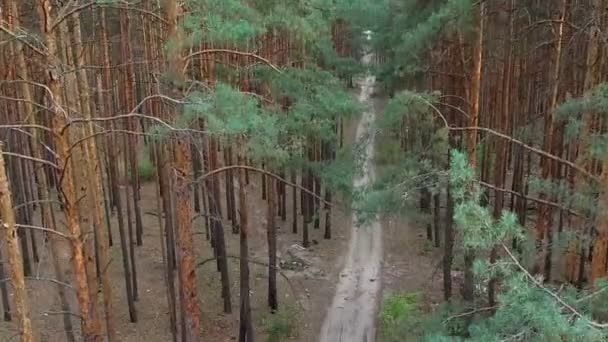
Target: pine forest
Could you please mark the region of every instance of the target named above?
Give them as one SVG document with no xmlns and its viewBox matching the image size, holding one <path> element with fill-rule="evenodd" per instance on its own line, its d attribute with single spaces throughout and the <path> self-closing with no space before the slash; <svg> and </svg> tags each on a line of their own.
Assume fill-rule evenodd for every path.
<svg viewBox="0 0 608 342">
<path fill-rule="evenodd" d="M 203 342 L 266 342 L 537 341 L 608 341 L 608 0 L 0 0 L 0 341 L 45 342 Z"/>
</svg>

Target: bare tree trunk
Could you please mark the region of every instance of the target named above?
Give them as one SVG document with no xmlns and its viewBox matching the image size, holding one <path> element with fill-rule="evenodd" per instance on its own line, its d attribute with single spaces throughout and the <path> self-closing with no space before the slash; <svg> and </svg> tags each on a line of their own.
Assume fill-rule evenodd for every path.
<svg viewBox="0 0 608 342">
<path fill-rule="evenodd" d="M 191 342 L 200 341 L 200 310 L 197 292 L 194 247 L 192 233 L 192 210 L 191 205 L 192 189 L 191 185 L 192 173 L 192 165 L 190 147 L 190 139 L 181 137 L 174 142 L 174 150 L 175 158 L 173 167 L 179 176 L 175 177 L 174 189 L 176 201 L 176 227 L 179 286 L 179 291 L 181 304 L 180 308 L 183 314 L 182 321 L 183 326 L 182 339 Z M 183 72 L 184 68 L 181 50 L 182 39 L 178 24 L 181 8 L 180 4 L 174 0 L 170 0 L 165 3 L 169 31 L 168 35 L 174 42 L 175 46 L 168 51 L 168 56 L 171 74 L 175 76 L 174 84 L 180 86 L 185 76 Z M 174 89 L 177 96 L 179 89 Z"/>
<path fill-rule="evenodd" d="M 441 210 L 441 193 L 436 193 L 433 197 L 433 211 L 434 209 L 433 216 L 434 238 L 434 246 L 438 248 L 441 242 L 440 232 Z"/>
<path fill-rule="evenodd" d="M 473 63 L 469 88 L 471 111 L 469 114 L 469 120 L 468 125 L 471 127 L 478 127 L 481 85 L 481 74 L 483 58 L 484 20 L 486 3 L 482 1 L 479 5 L 479 11 L 476 15 L 475 32 L 475 38 L 473 46 Z M 474 299 L 474 276 L 472 268 L 475 257 L 474 251 L 467 249 L 465 252 L 464 289 L 463 296 L 470 306 Z M 476 153 L 477 151 L 477 131 L 473 130 L 466 135 L 466 145 L 468 153 L 470 167 L 475 171 L 477 167 Z"/>
<path fill-rule="evenodd" d="M 135 90 L 136 84 L 134 67 L 132 62 L 133 58 L 133 54 L 131 44 L 131 26 L 130 13 L 126 10 L 121 10 L 120 15 L 121 47 L 123 60 L 128 61 L 125 66 L 124 77 L 125 81 L 124 88 L 124 92 L 125 112 L 131 112 L 136 106 Z M 140 185 L 137 155 L 137 150 L 138 142 L 135 134 L 128 134 L 128 143 L 125 147 L 125 152 L 128 156 L 128 164 L 125 164 L 125 169 L 129 168 L 131 172 L 130 175 L 130 184 L 132 188 L 133 195 L 132 199 L 135 224 L 136 241 L 138 246 L 143 245 L 143 228 L 139 203 L 139 199 L 140 195 L 139 190 Z M 134 118 L 127 118 L 125 129 L 133 132 L 137 131 Z"/>
<path fill-rule="evenodd" d="M 248 230 L 249 230 L 247 202 L 247 195 L 245 171 L 240 169 L 238 173 L 239 181 L 239 188 L 240 226 L 240 312 L 239 335 L 239 342 L 254 342 L 255 336 L 252 326 L 251 313 L 249 276 L 250 278 L 249 263 Z M 244 157 L 239 155 L 239 164 L 244 163 Z"/>
<path fill-rule="evenodd" d="M 106 235 L 107 231 L 105 215 L 103 207 L 102 170 L 100 166 L 95 138 L 88 138 L 85 144 L 86 149 L 88 173 L 88 188 L 87 195 L 90 199 L 91 210 L 95 232 L 95 236 L 98 247 L 98 260 L 100 267 L 99 278 L 100 276 L 103 293 L 103 300 L 106 319 L 106 326 L 108 338 L 110 342 L 115 341 L 117 339 L 112 316 L 113 312 L 112 305 L 112 289 L 109 274 L 107 271 L 110 261 L 108 241 Z M 77 79 L 81 97 L 81 108 L 86 119 L 91 119 L 91 105 L 89 87 L 85 67 L 84 54 L 81 33 L 79 13 L 72 14 L 73 28 L 74 56 L 78 70 Z M 90 120 L 85 127 L 86 135 L 90 137 L 94 136 L 95 132 L 93 127 L 93 123 Z"/>
<path fill-rule="evenodd" d="M 69 129 L 65 129 L 66 121 L 60 89 L 59 76 L 61 72 L 60 62 L 57 56 L 57 47 L 55 33 L 52 27 L 53 19 L 51 2 L 47 0 L 38 0 L 37 8 L 40 19 L 43 24 L 41 28 L 42 34 L 45 41 L 47 50 L 46 59 L 48 71 L 47 76 L 47 86 L 50 92 L 47 96 L 52 116 L 52 127 L 56 138 L 57 160 L 60 170 L 64 173 L 59 185 L 64 197 L 64 206 L 66 219 L 72 245 L 72 261 L 74 273 L 75 288 L 79 304 L 80 314 L 82 318 L 81 325 L 83 340 L 87 342 L 92 341 L 99 341 L 103 338 L 95 332 L 95 327 L 99 325 L 92 308 L 87 279 L 85 263 L 85 255 L 81 238 L 82 232 L 78 221 L 77 200 L 73 179 L 73 171 L 69 161 L 70 154 Z"/>
<path fill-rule="evenodd" d="M 297 190 L 296 188 L 292 188 L 292 231 L 293 235 L 298 233 L 298 217 L 297 196 Z M 291 181 L 293 184 L 297 184 L 297 175 L 295 170 L 291 170 Z"/>
<path fill-rule="evenodd" d="M 6 242 L 8 263 L 10 267 L 10 274 L 11 282 L 14 293 L 14 300 L 16 315 L 19 325 L 21 341 L 26 342 L 33 342 L 32 326 L 27 291 L 25 285 L 22 260 L 17 235 L 17 230 L 9 186 L 4 161 L 2 154 L 2 143 L 0 143 L 0 215 L 2 218 L 2 225 L 4 229 L 4 237 Z"/>
<path fill-rule="evenodd" d="M 278 308 L 277 283 L 277 235 L 275 221 L 275 180 L 269 177 L 267 197 L 268 198 L 267 209 L 267 235 L 269 263 L 268 294 L 268 304 L 272 312 L 276 311 Z"/>
</svg>

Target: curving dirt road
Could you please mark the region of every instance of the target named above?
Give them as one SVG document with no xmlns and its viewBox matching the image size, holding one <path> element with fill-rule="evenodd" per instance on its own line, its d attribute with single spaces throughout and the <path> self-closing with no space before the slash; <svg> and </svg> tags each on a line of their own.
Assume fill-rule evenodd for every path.
<svg viewBox="0 0 608 342">
<path fill-rule="evenodd" d="M 381 262 L 383 258 L 381 225 L 376 219 L 363 226 L 354 226 L 344 267 L 341 273 L 335 296 L 326 316 L 319 339 L 320 342 L 373 342 L 375 338 L 375 325 L 376 309 L 380 293 Z M 375 177 L 373 162 L 374 148 L 374 125 L 375 115 L 372 109 L 364 113 L 357 128 L 356 136 L 358 141 L 366 140 L 365 157 L 363 168 L 363 174 L 354 181 L 355 188 L 369 184 Z M 376 79 L 372 76 L 368 76 L 360 83 L 361 91 L 359 97 L 360 102 L 368 103 Z M 370 56 L 366 56 L 363 62 L 369 61 Z M 353 223 L 357 218 L 353 217 Z"/>
</svg>

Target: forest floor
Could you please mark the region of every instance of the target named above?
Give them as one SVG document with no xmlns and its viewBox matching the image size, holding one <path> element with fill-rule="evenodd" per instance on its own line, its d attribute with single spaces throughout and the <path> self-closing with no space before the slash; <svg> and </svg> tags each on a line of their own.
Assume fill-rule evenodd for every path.
<svg viewBox="0 0 608 342">
<path fill-rule="evenodd" d="M 311 248 L 305 249 L 301 247 L 302 218 L 299 214 L 299 235 L 291 233 L 292 218 L 289 202 L 293 190 L 287 187 L 288 208 L 286 222 L 277 217 L 278 233 L 277 249 L 279 263 L 298 265 L 295 269 L 281 269 L 278 277 L 279 309 L 285 309 L 285 314 L 281 317 L 296 326 L 296 333 L 290 340 L 301 342 L 316 342 L 326 310 L 334 295 L 336 283 L 350 236 L 351 215 L 344 205 L 345 201 L 338 197 L 331 216 L 333 240 L 323 240 L 324 214 L 321 215 L 321 230 L 310 229 Z M 164 270 L 159 227 L 156 213 L 157 203 L 156 187 L 153 183 L 142 184 L 140 205 L 144 229 L 143 244 L 135 249 L 139 299 L 136 303 L 138 322 L 130 324 L 116 215 L 111 220 L 114 245 L 111 249 L 111 259 L 108 267 L 113 291 L 113 313 L 118 336 L 122 341 L 137 342 L 165 342 L 171 340 L 168 305 L 163 274 Z M 270 315 L 267 303 L 267 267 L 254 262 L 266 264 L 268 259 L 266 228 L 266 202 L 261 200 L 261 177 L 251 172 L 248 190 L 248 201 L 250 217 L 251 299 L 255 331 L 259 341 L 266 341 L 265 329 L 281 318 Z M 228 259 L 232 298 L 232 314 L 222 314 L 223 302 L 221 298 L 220 275 L 216 270 L 215 262 L 206 262 L 197 269 L 198 289 L 202 312 L 202 332 L 204 340 L 212 342 L 233 341 L 238 338 L 239 268 L 237 259 Z M 66 341 L 63 325 L 63 313 L 59 303 L 56 285 L 46 279 L 56 279 L 48 249 L 40 234 L 36 233 L 41 261 L 34 263 L 34 276 L 40 280 L 26 280 L 28 290 L 36 341 L 61 342 Z M 194 223 L 194 239 L 198 263 L 212 258 L 212 251 L 205 236 L 204 221 L 199 218 Z M 224 221 L 228 256 L 239 256 L 239 236 L 231 233 L 230 222 Z M 18 340 L 16 325 L 12 322 L 0 322 L 0 341 L 5 342 Z M 60 257 L 68 283 L 71 279 L 70 246 L 64 241 L 60 241 Z M 72 310 L 72 322 L 77 337 L 80 323 L 76 311 L 77 303 L 73 289 L 68 287 L 67 294 Z M 344 123 L 345 145 L 353 142 L 358 120 Z M 58 223 L 65 228 L 65 221 L 57 209 Z M 222 190 L 223 213 L 225 213 L 225 194 Z M 38 210 L 34 224 L 40 224 Z"/>
<path fill-rule="evenodd" d="M 279 307 L 285 311 L 282 317 L 270 315 L 267 305 L 267 268 L 254 262 L 265 264 L 268 260 L 266 236 L 266 202 L 261 200 L 261 177 L 251 172 L 248 202 L 251 219 L 250 238 L 252 313 L 258 341 L 266 341 L 265 329 L 281 319 L 288 319 L 290 324 L 295 324 L 297 332 L 290 340 L 300 342 L 317 342 L 324 323 L 335 331 L 338 326 L 358 328 L 343 336 L 342 341 L 363 342 L 363 334 L 368 335 L 367 342 L 373 341 L 378 303 L 382 298 L 395 293 L 425 292 L 426 304 L 436 303 L 441 293 L 441 274 L 438 263 L 441 252 L 427 247 L 423 230 L 416 222 L 407 222 L 402 219 L 382 218 L 366 230 L 353 227 L 353 215 L 344 204 L 347 199 L 336 198 L 336 209 L 332 211 L 333 240 L 323 240 L 324 214 L 319 230 L 310 229 L 312 245 L 308 250 L 301 247 L 302 219 L 299 215 L 300 235 L 291 234 L 292 213 L 288 207 L 286 222 L 278 219 L 278 257 L 280 263 L 302 265 L 293 269 L 281 268 L 278 279 Z M 129 318 L 116 215 L 111 220 L 114 245 L 108 270 L 112 284 L 115 323 L 119 338 L 124 341 L 163 342 L 171 340 L 159 225 L 156 213 L 157 199 L 155 184 L 147 183 L 142 185 L 140 205 L 144 229 L 144 245 L 136 248 L 136 263 L 139 298 L 137 304 L 138 323 L 130 323 Z M 197 270 L 199 296 L 201 303 L 204 340 L 212 342 L 235 341 L 238 335 L 239 271 L 238 260 L 230 258 L 229 264 L 233 314 L 223 314 L 219 273 L 213 261 L 201 265 Z M 48 247 L 40 234 L 36 233 L 40 261 L 34 264 L 33 276 L 40 280 L 27 280 L 36 341 L 61 342 L 66 340 L 62 321 L 63 313 L 57 295 L 57 286 L 47 280 L 55 278 Z M 344 123 L 345 144 L 352 144 L 369 131 L 373 113 L 381 113 L 384 100 L 373 98 L 368 101 L 375 108 L 360 122 L 356 119 Z M 212 251 L 206 239 L 203 219 L 194 222 L 197 262 L 208 261 L 212 256 Z M 228 256 L 239 256 L 239 235 L 230 234 L 230 222 L 224 221 Z M 70 247 L 65 241 L 61 241 L 59 257 L 68 283 L 71 279 L 70 264 Z M 18 338 L 15 323 L 0 321 L 0 341 L 13 341 Z M 73 288 L 67 287 L 67 294 L 72 310 L 71 320 L 75 330 L 80 330 Z M 369 176 L 372 172 L 373 144 L 365 165 Z M 57 209 L 57 221 L 65 228 L 65 221 Z M 225 214 L 225 194 L 222 188 L 222 208 Z M 287 199 L 291 199 L 292 189 L 287 188 Z M 330 336 L 325 341 L 341 341 Z M 38 213 L 33 224 L 40 224 Z"/>
<path fill-rule="evenodd" d="M 382 291 L 380 300 L 383 301 L 394 295 L 418 294 L 418 303 L 423 314 L 431 313 L 443 299 L 443 276 L 441 262 L 444 248 L 435 248 L 426 236 L 425 222 L 421 220 L 419 214 L 411 215 L 406 212 L 380 218 L 383 244 L 383 255 L 381 277 Z M 371 99 L 378 121 L 382 118 L 387 100 L 381 90 L 377 90 Z M 376 155 L 381 154 L 383 149 L 381 145 L 387 143 L 387 138 L 380 128 L 377 133 L 376 146 Z M 457 296 L 462 277 L 458 269 L 460 264 L 456 263 L 454 269 L 453 285 Z M 383 341 L 381 327 L 377 328 L 376 341 Z M 377 172 L 380 176 L 383 172 L 382 163 L 377 163 Z M 382 310 L 382 303 L 380 303 L 378 311 Z M 446 214 L 442 209 L 442 215 Z"/>
</svg>

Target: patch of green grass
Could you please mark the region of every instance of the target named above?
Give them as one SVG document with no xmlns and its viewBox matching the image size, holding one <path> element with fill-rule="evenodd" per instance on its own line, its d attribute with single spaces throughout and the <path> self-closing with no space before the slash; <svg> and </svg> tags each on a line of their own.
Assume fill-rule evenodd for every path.
<svg viewBox="0 0 608 342">
<path fill-rule="evenodd" d="M 434 246 L 433 241 L 429 240 L 425 240 L 424 242 L 423 249 L 423 253 L 427 254 L 433 251 L 435 247 Z"/>
<path fill-rule="evenodd" d="M 392 295 L 385 300 L 379 315 L 380 328 L 384 341 L 393 342 L 403 341 L 408 336 L 415 335 L 415 329 L 421 322 L 421 314 L 420 303 L 421 297 L 419 293 L 405 293 Z"/>
<path fill-rule="evenodd" d="M 278 311 L 273 314 L 270 314 L 264 318 L 262 323 L 265 334 L 267 335 L 266 340 L 268 342 L 281 342 L 297 336 L 299 315 L 297 308 L 285 304 L 284 306 L 280 307 Z"/>
<path fill-rule="evenodd" d="M 146 146 L 138 152 L 138 170 L 139 176 L 141 181 L 152 181 L 155 176 L 155 167 L 150 157 L 150 152 L 148 147 Z"/>
</svg>

